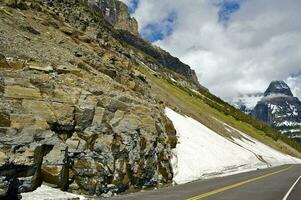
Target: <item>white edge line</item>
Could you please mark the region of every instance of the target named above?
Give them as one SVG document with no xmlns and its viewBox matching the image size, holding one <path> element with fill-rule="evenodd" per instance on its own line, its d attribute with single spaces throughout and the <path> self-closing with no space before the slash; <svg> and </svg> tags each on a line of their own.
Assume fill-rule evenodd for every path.
<svg viewBox="0 0 301 200">
<path fill-rule="evenodd" d="M 300 180 L 301 176 L 299 176 L 299 177 L 292 186 L 283 198 L 282 200 L 287 200 L 287 199 L 295 186 L 298 182 Z"/>
</svg>

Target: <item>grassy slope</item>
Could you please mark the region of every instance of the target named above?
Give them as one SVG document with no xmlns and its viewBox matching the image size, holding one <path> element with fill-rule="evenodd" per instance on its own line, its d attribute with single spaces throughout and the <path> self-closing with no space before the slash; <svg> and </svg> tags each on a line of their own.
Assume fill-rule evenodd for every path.
<svg viewBox="0 0 301 200">
<path fill-rule="evenodd" d="M 146 75 L 152 86 L 152 91 L 158 98 L 166 103 L 166 105 L 185 115 L 192 117 L 216 132 L 225 137 L 241 137 L 238 133 L 228 131 L 222 122 L 223 122 L 239 130 L 276 149 L 285 153 L 301 158 L 301 153 L 297 151 L 294 143 L 294 145 L 289 146 L 287 141 L 283 142 L 280 138 L 275 139 L 274 135 L 270 135 L 263 131 L 256 128 L 254 128 L 262 123 L 256 121 L 254 126 L 240 120 L 238 120 L 228 113 L 221 112 L 221 110 L 230 109 L 229 105 L 214 98 L 206 93 L 200 94 L 190 91 L 167 79 L 153 75 L 147 68 L 141 66 L 140 71 Z M 239 113 L 240 116 L 245 114 Z M 279 133 L 272 133 L 277 135 Z M 241 112 L 236 110 L 235 112 Z M 291 147 L 291 146 L 295 147 L 295 149 Z"/>
</svg>

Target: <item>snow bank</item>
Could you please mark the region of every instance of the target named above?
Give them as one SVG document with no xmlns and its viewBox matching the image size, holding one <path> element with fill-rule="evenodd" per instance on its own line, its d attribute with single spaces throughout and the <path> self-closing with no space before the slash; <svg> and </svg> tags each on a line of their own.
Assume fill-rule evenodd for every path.
<svg viewBox="0 0 301 200">
<path fill-rule="evenodd" d="M 35 190 L 35 191 L 27 193 L 22 193 L 22 200 L 71 200 L 73 199 L 86 200 L 86 198 L 84 196 L 72 194 L 73 193 L 64 192 L 58 189 L 52 188 L 45 185 L 42 185 L 42 186 Z"/>
<path fill-rule="evenodd" d="M 243 139 L 226 139 L 197 121 L 189 117 L 183 116 L 166 107 L 165 113 L 173 123 L 177 132 L 179 143 L 173 153 L 172 163 L 174 175 L 174 181 L 179 184 L 188 182 L 199 179 L 226 175 L 263 168 L 285 164 L 301 163 L 301 160 L 282 153 L 229 126 L 224 124 L 230 132 L 232 130 L 240 133 Z"/>
</svg>

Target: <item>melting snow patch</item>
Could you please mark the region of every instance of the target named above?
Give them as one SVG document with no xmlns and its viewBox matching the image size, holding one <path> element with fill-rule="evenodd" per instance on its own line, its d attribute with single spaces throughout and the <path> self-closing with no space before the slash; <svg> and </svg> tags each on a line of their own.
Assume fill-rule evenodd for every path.
<svg viewBox="0 0 301 200">
<path fill-rule="evenodd" d="M 282 121 L 284 122 L 277 123 L 276 126 L 279 127 L 283 126 L 290 127 L 301 125 L 301 123 L 296 122 L 292 121 Z"/>
<path fill-rule="evenodd" d="M 86 200 L 86 198 L 84 196 L 72 194 L 73 193 L 64 192 L 58 189 L 52 188 L 48 186 L 44 185 L 42 185 L 42 186 L 36 189 L 35 191 L 27 193 L 22 193 L 22 200 L 74 200 Z"/>
<path fill-rule="evenodd" d="M 177 82 L 174 78 L 169 78 L 172 80 L 170 81 Z"/>
<path fill-rule="evenodd" d="M 231 127 L 234 130 L 240 133 L 244 139 L 226 139 L 197 121 L 189 117 L 183 116 L 166 107 L 165 113 L 173 123 L 177 131 L 178 141 L 179 142 L 177 146 L 173 151 L 173 157 L 171 163 L 173 167 L 174 177 L 174 181 L 178 184 L 180 184 L 200 179 L 233 174 L 252 170 L 285 164 L 301 163 L 301 160 L 282 153 L 262 143 L 239 131 Z"/>
</svg>

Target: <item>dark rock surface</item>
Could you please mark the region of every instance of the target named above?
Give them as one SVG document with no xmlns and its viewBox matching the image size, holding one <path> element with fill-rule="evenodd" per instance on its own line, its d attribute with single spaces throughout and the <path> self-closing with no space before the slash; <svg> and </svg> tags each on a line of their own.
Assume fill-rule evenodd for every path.
<svg viewBox="0 0 301 200">
<path fill-rule="evenodd" d="M 269 96 L 275 94 L 275 95 L 282 94 L 287 96 L 291 96 L 292 97 L 293 95 L 288 85 L 283 81 L 272 81 L 267 89 L 264 93 L 265 98 L 267 96 Z"/>
</svg>

